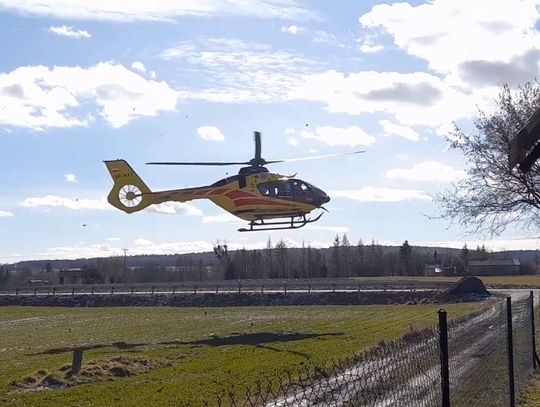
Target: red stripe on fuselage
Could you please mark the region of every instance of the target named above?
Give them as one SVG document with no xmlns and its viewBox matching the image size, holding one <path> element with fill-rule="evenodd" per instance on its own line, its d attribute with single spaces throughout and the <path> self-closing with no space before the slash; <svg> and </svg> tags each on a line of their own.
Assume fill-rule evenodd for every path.
<svg viewBox="0 0 540 407">
<path fill-rule="evenodd" d="M 245 192 L 244 191 L 234 190 L 224 195 L 227 196 L 229 198 L 233 199 L 249 197 L 255 197 L 256 195 Z"/>
<path fill-rule="evenodd" d="M 209 194 L 216 195 L 220 195 L 227 191 L 229 189 L 220 188 L 222 189 L 216 189 L 209 192 Z"/>
<path fill-rule="evenodd" d="M 240 198 L 238 199 L 233 200 L 235 206 L 256 205 L 279 206 L 285 206 L 289 207 L 292 206 L 296 206 L 293 204 L 277 202 L 269 199 L 246 198 Z"/>
</svg>

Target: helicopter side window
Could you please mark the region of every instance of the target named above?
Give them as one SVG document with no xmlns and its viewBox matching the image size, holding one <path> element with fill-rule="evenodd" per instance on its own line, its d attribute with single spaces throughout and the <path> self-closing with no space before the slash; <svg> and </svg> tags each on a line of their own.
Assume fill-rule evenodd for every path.
<svg viewBox="0 0 540 407">
<path fill-rule="evenodd" d="M 269 196 L 270 194 L 270 190 L 271 188 L 266 184 L 259 184 L 258 187 L 259 190 L 262 195 Z"/>
<path fill-rule="evenodd" d="M 293 196 L 293 187 L 290 181 L 286 180 L 287 181 L 279 181 L 266 183 L 257 185 L 259 190 L 262 195 L 274 197 L 289 197 Z"/>
</svg>

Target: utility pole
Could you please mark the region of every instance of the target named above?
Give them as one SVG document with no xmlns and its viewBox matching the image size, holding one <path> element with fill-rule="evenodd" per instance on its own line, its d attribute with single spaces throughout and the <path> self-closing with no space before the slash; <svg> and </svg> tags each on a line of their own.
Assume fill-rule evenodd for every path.
<svg viewBox="0 0 540 407">
<path fill-rule="evenodd" d="M 126 281 L 127 269 L 127 253 L 128 249 L 124 248 L 125 249 L 122 249 L 124 253 L 123 271 L 123 283 L 127 282 Z"/>
</svg>

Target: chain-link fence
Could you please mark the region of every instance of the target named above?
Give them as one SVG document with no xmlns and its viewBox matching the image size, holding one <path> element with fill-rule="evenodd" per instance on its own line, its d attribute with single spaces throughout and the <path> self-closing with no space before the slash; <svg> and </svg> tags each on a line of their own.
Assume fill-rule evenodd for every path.
<svg viewBox="0 0 540 407">
<path fill-rule="evenodd" d="M 494 301 L 480 311 L 450 323 L 446 330 L 446 312 L 439 311 L 439 331 L 428 329 L 410 332 L 397 341 L 385 343 L 339 362 L 334 362 L 326 366 L 306 367 L 294 373 L 265 378 L 254 387 L 241 392 L 220 394 L 215 400 L 204 403 L 205 406 L 264 407 L 352 406 L 399 407 L 461 406 L 465 407 L 514 406 L 515 394 L 521 390 L 534 369 L 533 301 L 532 296 L 512 302 L 509 310 L 510 301 Z M 448 345 L 446 349 L 442 344 L 447 341 Z M 511 358 L 508 351 L 513 348 Z M 445 363 L 448 368 L 445 376 Z"/>
</svg>

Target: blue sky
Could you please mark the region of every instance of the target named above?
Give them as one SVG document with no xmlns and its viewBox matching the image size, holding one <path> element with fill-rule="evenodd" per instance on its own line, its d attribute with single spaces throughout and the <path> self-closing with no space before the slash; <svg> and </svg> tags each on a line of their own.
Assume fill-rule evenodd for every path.
<svg viewBox="0 0 540 407">
<path fill-rule="evenodd" d="M 168 253 L 211 250 L 213 242 L 226 240 L 234 247 L 262 247 L 269 237 L 297 246 L 304 240 L 315 245 L 329 245 L 336 233 L 348 233 L 349 239 L 399 244 L 407 239 L 413 244 L 463 246 L 485 243 L 489 248 L 539 248 L 537 237 L 512 229 L 499 238 L 471 235 L 445 221 L 429 219 L 439 213 L 431 198 L 464 176 L 465 163 L 457 153 L 448 150 L 445 137 L 454 121 L 469 129 L 478 106 L 489 112 L 500 83 L 518 84 L 539 76 L 540 34 L 538 28 L 539 0 L 454 1 L 450 0 L 405 3 L 356 1 L 333 2 L 280 0 L 131 1 L 122 6 L 110 1 L 60 0 L 56 2 L 0 0 L 0 170 L 0 230 L 4 237 L 0 250 L 0 262 L 119 254 L 124 247 L 132 253 Z M 210 184 L 238 168 L 148 167 L 144 162 L 164 160 L 247 160 L 253 156 L 252 130 L 263 132 L 263 157 L 273 160 L 367 149 L 366 154 L 344 158 L 273 165 L 270 169 L 283 174 L 293 174 L 325 190 L 333 198 L 320 222 L 301 230 L 242 234 L 235 231 L 243 225 L 210 202 L 196 201 L 183 204 L 164 204 L 129 216 L 113 208 L 104 201 L 112 183 L 101 160 L 125 158 L 153 190 Z"/>
</svg>

